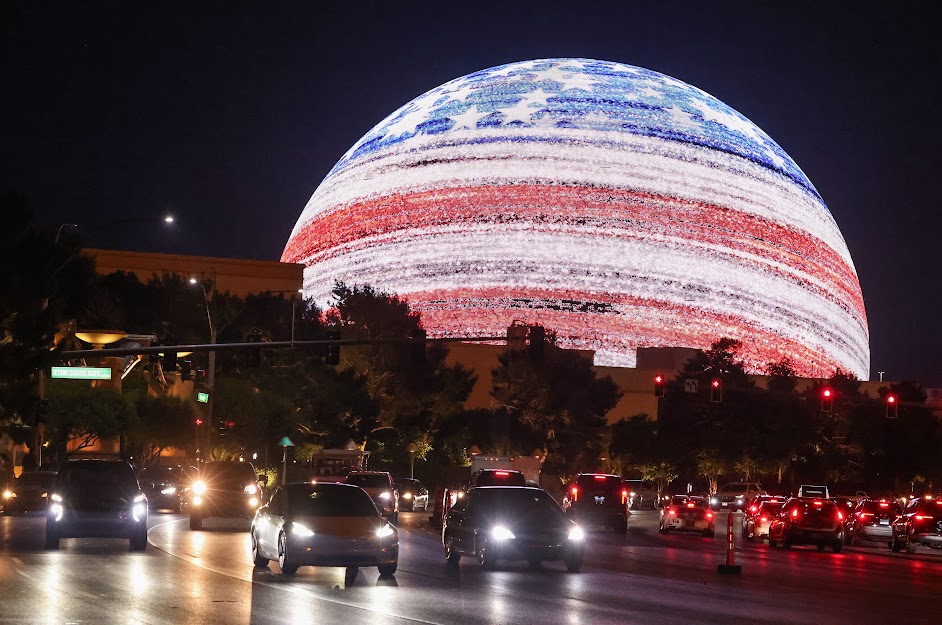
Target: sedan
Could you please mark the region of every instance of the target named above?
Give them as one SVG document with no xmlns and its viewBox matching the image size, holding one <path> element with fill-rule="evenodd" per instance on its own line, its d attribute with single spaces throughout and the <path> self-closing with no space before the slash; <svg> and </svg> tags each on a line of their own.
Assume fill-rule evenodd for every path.
<svg viewBox="0 0 942 625">
<path fill-rule="evenodd" d="M 493 568 L 499 560 L 525 560 L 533 567 L 538 567 L 542 561 L 563 561 L 568 571 L 575 572 L 581 568 L 584 557 L 584 533 L 565 513 L 552 497 L 540 488 L 522 486 L 474 487 L 449 510 L 443 524 L 442 539 L 446 562 L 456 566 L 463 555 L 473 556 L 483 568 Z"/>
<path fill-rule="evenodd" d="M 400 509 L 405 509 L 410 511 L 423 510 L 427 510 L 429 502 L 429 493 L 427 488 L 418 480 L 407 478 L 399 478 L 394 481 L 397 490 L 399 494 Z"/>
<path fill-rule="evenodd" d="M 680 495 L 673 497 L 669 505 L 661 509 L 659 531 L 665 534 L 672 530 L 677 531 L 688 531 L 699 532 L 706 536 L 713 536 L 715 532 L 715 515 L 707 499 L 702 497 Z"/>
<path fill-rule="evenodd" d="M 900 514 L 901 510 L 896 502 L 884 499 L 862 499 L 845 521 L 845 540 L 848 544 L 856 545 L 864 541 L 877 541 L 889 544 L 892 537 L 892 529 L 893 523 Z"/>
<path fill-rule="evenodd" d="M 11 487 L 2 493 L 2 508 L 3 512 L 10 515 L 37 511 L 43 511 L 47 508 L 48 495 L 56 477 L 56 472 L 47 471 L 24 473 L 14 481 Z"/>
<path fill-rule="evenodd" d="M 784 504 L 784 500 L 776 500 L 770 499 L 760 503 L 757 507 L 755 513 L 745 516 L 743 523 L 743 537 L 748 540 L 768 538 L 769 534 L 769 528 L 773 520 L 781 511 Z"/>
<path fill-rule="evenodd" d="M 251 527 L 252 558 L 256 567 L 266 567 L 270 560 L 277 560 L 283 575 L 293 575 L 300 566 L 347 567 L 347 576 L 354 575 L 360 566 L 376 566 L 381 576 L 392 576 L 397 569 L 399 548 L 397 529 L 382 517 L 368 494 L 360 487 L 339 483 L 299 483 L 279 486 L 273 493 L 269 502 L 257 511 Z"/>
</svg>

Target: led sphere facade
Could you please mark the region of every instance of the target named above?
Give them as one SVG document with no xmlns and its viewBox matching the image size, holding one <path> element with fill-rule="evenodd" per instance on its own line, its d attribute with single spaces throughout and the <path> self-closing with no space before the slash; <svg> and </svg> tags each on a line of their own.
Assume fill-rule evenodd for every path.
<svg viewBox="0 0 942 625">
<path fill-rule="evenodd" d="M 741 339 L 746 366 L 760 373 L 767 363 L 789 357 L 803 376 L 827 376 L 838 366 L 865 379 L 869 376 L 869 339 L 865 307 L 853 261 L 835 221 L 811 182 L 780 146 L 741 114 L 699 89 L 656 72 L 623 64 L 583 59 L 547 59 L 503 65 L 458 78 L 411 101 L 374 127 L 341 158 L 313 194 L 291 233 L 281 260 L 305 263 L 304 294 L 327 306 L 334 281 L 369 285 L 405 298 L 421 315 L 430 337 L 503 335 L 514 320 L 541 324 L 556 333 L 561 347 L 595 350 L 598 365 L 634 366 L 637 347 L 680 346 L 703 348 L 722 336 Z"/>
</svg>

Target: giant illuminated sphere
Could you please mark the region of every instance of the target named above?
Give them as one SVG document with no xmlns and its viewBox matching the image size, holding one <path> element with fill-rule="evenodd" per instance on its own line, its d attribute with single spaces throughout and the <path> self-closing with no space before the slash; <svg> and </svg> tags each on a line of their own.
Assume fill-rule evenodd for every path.
<svg viewBox="0 0 942 625">
<path fill-rule="evenodd" d="M 367 284 L 407 299 L 432 337 L 501 336 L 514 320 L 541 324 L 556 334 L 562 347 L 594 350 L 597 365 L 634 366 L 637 347 L 682 346 L 705 348 L 721 336 L 740 339 L 747 368 L 761 373 L 769 362 L 790 358 L 802 376 L 827 376 L 838 366 L 865 379 L 869 373 L 868 325 L 856 269 L 838 227 L 814 186 L 781 147 L 740 113 L 695 87 L 654 71 L 616 63 L 582 59 L 549 59 L 508 64 L 461 77 L 419 96 L 376 125 L 341 158 L 315 191 L 291 233 L 281 260 L 305 264 L 304 294 L 328 307 L 334 283 Z"/>
</svg>

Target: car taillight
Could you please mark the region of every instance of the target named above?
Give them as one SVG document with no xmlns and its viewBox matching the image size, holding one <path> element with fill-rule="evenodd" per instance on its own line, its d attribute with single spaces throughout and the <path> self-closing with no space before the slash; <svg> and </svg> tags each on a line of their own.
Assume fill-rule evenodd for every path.
<svg viewBox="0 0 942 625">
<path fill-rule="evenodd" d="M 873 514 L 871 513 L 865 512 L 862 512 L 858 513 L 858 518 L 863 521 L 864 520 L 868 517 L 873 516 Z"/>
<path fill-rule="evenodd" d="M 628 499 L 628 491 L 623 489 L 622 494 L 622 504 L 626 504 Z"/>
<path fill-rule="evenodd" d="M 840 521 L 844 520 L 842 519 L 844 518 L 842 513 L 838 510 L 837 513 L 837 519 Z"/>
<path fill-rule="evenodd" d="M 578 490 L 575 486 L 571 490 L 573 502 L 578 500 Z"/>
<path fill-rule="evenodd" d="M 765 522 L 769 519 L 766 517 L 760 517 L 760 522 Z"/>
<path fill-rule="evenodd" d="M 509 476 L 509 472 L 505 471 L 496 471 L 495 474 L 496 476 L 501 477 L 505 477 Z"/>
<path fill-rule="evenodd" d="M 797 518 L 798 516 L 798 510 L 794 508 L 791 514 L 793 518 Z"/>
<path fill-rule="evenodd" d="M 676 515 L 676 510 L 672 508 L 671 508 L 669 509 L 668 510 L 668 514 L 671 515 Z"/>
<path fill-rule="evenodd" d="M 816 500 L 812 503 L 816 506 L 822 506 L 823 504 L 823 502 L 819 500 Z"/>
<path fill-rule="evenodd" d="M 707 519 L 712 519 L 714 516 L 713 512 L 711 511 L 707 511 L 706 516 Z"/>
<path fill-rule="evenodd" d="M 918 514 L 913 516 L 916 521 L 920 521 L 932 519 L 932 516 L 928 515 L 920 515 Z"/>
<path fill-rule="evenodd" d="M 603 475 L 597 475 L 593 477 L 595 478 L 593 479 L 600 481 L 605 480 L 607 476 Z"/>
<path fill-rule="evenodd" d="M 693 503 L 688 503 L 686 504 L 687 508 L 695 508 L 695 504 Z"/>
<path fill-rule="evenodd" d="M 753 505 L 754 506 L 750 506 L 749 511 L 749 512 L 754 513 L 757 511 L 757 507 Z"/>
<path fill-rule="evenodd" d="M 889 503 L 885 502 L 880 502 L 879 505 L 880 508 L 887 508 L 889 507 Z"/>
</svg>

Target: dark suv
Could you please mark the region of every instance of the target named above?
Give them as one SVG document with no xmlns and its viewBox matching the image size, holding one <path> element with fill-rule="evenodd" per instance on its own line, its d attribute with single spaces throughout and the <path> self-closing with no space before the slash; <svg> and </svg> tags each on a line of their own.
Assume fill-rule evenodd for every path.
<svg viewBox="0 0 942 625">
<path fill-rule="evenodd" d="M 178 512 L 182 511 L 185 506 L 189 491 L 198 473 L 195 467 L 179 465 L 173 466 L 153 466 L 143 469 L 138 475 L 138 480 L 148 499 L 149 507 L 153 509 L 168 509 Z"/>
<path fill-rule="evenodd" d="M 203 520 L 211 517 L 252 518 L 259 506 L 261 492 L 255 469 L 250 463 L 233 461 L 218 461 L 205 464 L 199 472 L 199 479 L 193 484 L 189 505 L 191 530 L 201 530 Z"/>
<path fill-rule="evenodd" d="M 877 541 L 888 544 L 892 536 L 892 525 L 901 512 L 899 505 L 894 501 L 883 499 L 864 499 L 859 502 L 845 521 L 845 541 L 852 546 L 864 541 Z"/>
<path fill-rule="evenodd" d="M 780 543 L 785 550 L 796 544 L 814 544 L 821 552 L 829 545 L 834 553 L 839 553 L 842 549 L 844 538 L 844 515 L 833 500 L 813 498 L 790 498 L 784 505 L 780 513 L 769 525 L 769 545 L 773 547 Z"/>
<path fill-rule="evenodd" d="M 942 547 L 942 499 L 926 498 L 915 498 L 909 502 L 900 517 L 896 519 L 892 526 L 890 545 L 893 551 L 904 550 L 909 553 L 914 553 L 918 545 L 923 545 L 936 548 Z"/>
<path fill-rule="evenodd" d="M 608 474 L 583 473 L 579 475 L 567 486 L 563 500 L 563 508 L 574 521 L 581 525 L 605 526 L 616 533 L 626 533 L 627 527 L 629 493 L 620 476 Z"/>
<path fill-rule="evenodd" d="M 147 543 L 147 501 L 129 464 L 125 461 L 89 459 L 85 460 L 69 460 L 58 474 L 50 493 L 46 521 L 45 543 L 46 549 L 58 549 L 61 538 L 80 537 L 129 538 L 131 550 L 145 550 Z"/>
</svg>

